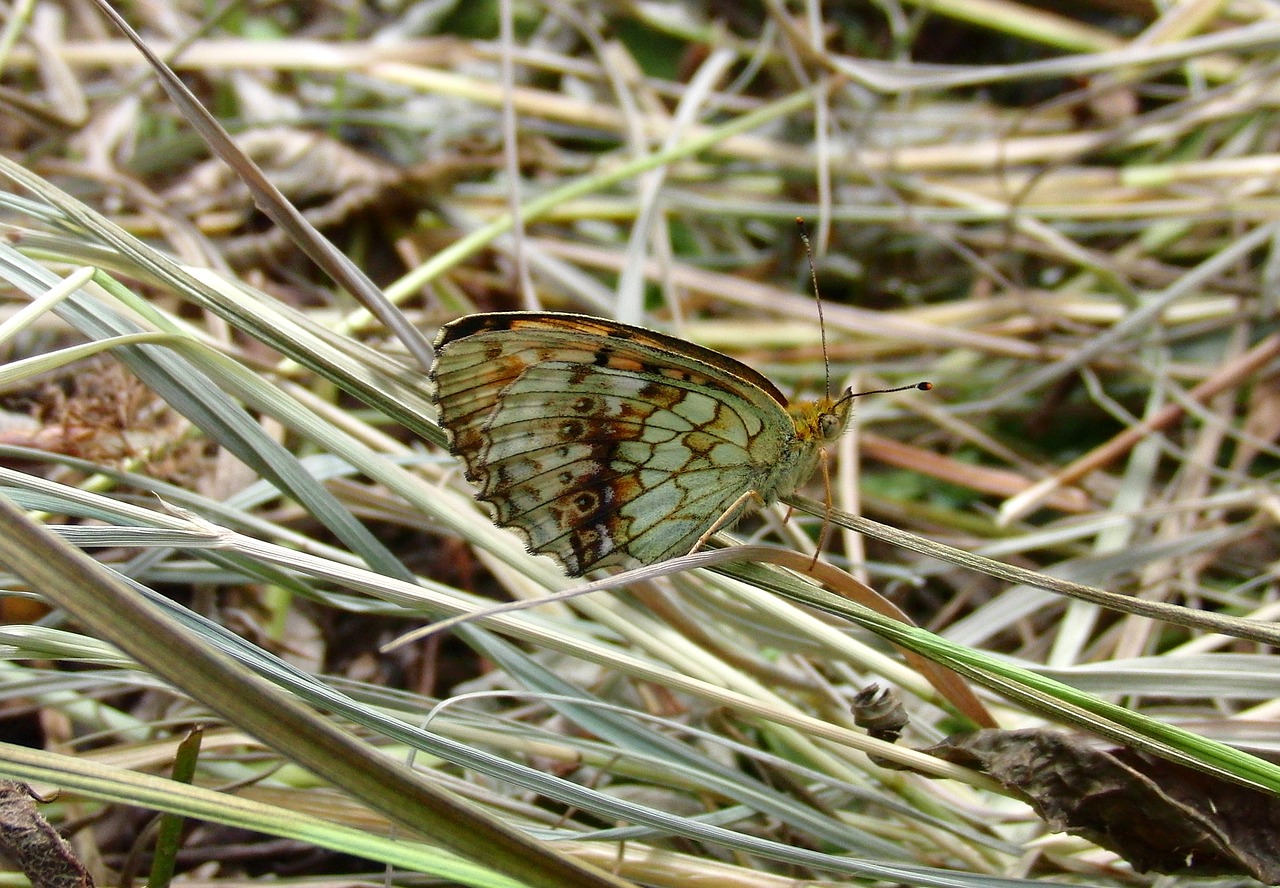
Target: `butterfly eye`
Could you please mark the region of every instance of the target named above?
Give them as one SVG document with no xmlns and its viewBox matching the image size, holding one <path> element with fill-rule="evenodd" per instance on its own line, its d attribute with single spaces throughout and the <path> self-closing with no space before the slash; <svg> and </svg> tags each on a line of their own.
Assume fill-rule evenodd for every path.
<svg viewBox="0 0 1280 888">
<path fill-rule="evenodd" d="M 839 437 L 842 432 L 844 424 L 840 417 L 836 414 L 831 412 L 823 412 L 818 419 L 819 431 L 822 437 L 829 440 Z"/>
</svg>

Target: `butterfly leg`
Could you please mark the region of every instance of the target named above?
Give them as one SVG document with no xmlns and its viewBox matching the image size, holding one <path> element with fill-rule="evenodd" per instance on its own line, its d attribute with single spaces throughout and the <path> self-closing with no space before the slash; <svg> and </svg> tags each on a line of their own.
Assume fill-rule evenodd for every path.
<svg viewBox="0 0 1280 888">
<path fill-rule="evenodd" d="M 813 558 L 809 566 L 811 572 L 815 567 L 817 562 L 827 543 L 832 523 L 832 514 L 834 507 L 832 491 L 829 461 L 827 452 L 823 449 L 820 453 L 820 462 L 824 484 L 826 508 L 817 546 L 814 551 Z"/>
<path fill-rule="evenodd" d="M 765 506 L 765 501 L 756 490 L 752 489 L 746 491 L 736 499 L 698 539 L 687 554 L 691 554 L 700 550 L 714 534 L 734 523 L 738 516 L 738 512 L 750 501 L 754 499 L 760 506 Z"/>
</svg>

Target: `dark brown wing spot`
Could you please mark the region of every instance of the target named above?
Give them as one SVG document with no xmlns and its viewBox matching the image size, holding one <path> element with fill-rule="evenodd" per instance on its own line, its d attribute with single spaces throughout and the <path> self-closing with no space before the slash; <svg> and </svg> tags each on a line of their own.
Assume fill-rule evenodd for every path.
<svg viewBox="0 0 1280 888">
<path fill-rule="evenodd" d="M 681 389 L 671 385 L 651 382 L 642 387 L 637 394 L 637 400 L 659 408 L 670 409 L 682 400 L 685 394 Z"/>
<path fill-rule="evenodd" d="M 685 435 L 680 442 L 696 455 L 705 457 L 714 449 L 718 442 L 717 438 L 704 432 L 695 431 Z"/>
<path fill-rule="evenodd" d="M 575 400 L 571 406 L 571 409 L 578 413 L 588 414 L 598 412 L 599 408 L 597 400 L 589 396 L 584 396 Z"/>
<path fill-rule="evenodd" d="M 469 461 L 484 445 L 485 439 L 481 431 L 470 429 L 465 430 L 454 430 L 450 451 L 456 455 L 461 455 Z"/>
<path fill-rule="evenodd" d="M 565 440 L 577 440 L 583 437 L 585 430 L 585 426 L 583 422 L 571 419 L 561 423 L 558 431 L 561 438 Z"/>
<path fill-rule="evenodd" d="M 585 572 L 593 564 L 601 558 L 604 552 L 605 541 L 598 529 L 589 527 L 580 527 L 574 529 L 569 535 L 569 543 L 572 550 L 575 563 L 573 567 L 575 573 L 579 575 Z"/>
</svg>

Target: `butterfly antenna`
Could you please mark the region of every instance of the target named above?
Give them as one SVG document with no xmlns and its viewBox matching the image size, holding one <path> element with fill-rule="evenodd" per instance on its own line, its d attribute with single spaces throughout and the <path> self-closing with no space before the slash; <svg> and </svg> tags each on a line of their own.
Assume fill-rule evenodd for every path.
<svg viewBox="0 0 1280 888">
<path fill-rule="evenodd" d="M 817 309 L 820 328 L 821 346 L 824 365 L 826 392 L 827 399 L 831 397 L 831 377 L 829 359 L 827 349 L 825 323 L 821 298 L 819 292 L 814 257 L 810 241 L 803 218 L 798 216 L 795 220 L 799 234 L 805 247 Z"/>
<path fill-rule="evenodd" d="M 841 400 L 850 399 L 872 395 L 892 393 L 910 390 L 929 391 L 934 387 L 931 382 L 923 381 L 916 383 L 892 388 L 859 392 L 848 392 Z"/>
</svg>

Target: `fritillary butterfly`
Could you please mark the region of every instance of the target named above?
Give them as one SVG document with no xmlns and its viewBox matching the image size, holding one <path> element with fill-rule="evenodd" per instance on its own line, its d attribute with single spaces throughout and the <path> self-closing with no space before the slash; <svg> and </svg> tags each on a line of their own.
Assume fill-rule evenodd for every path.
<svg viewBox="0 0 1280 888">
<path fill-rule="evenodd" d="M 853 392 L 791 404 L 772 382 L 746 365 L 712 350 L 647 329 L 577 314 L 514 312 L 469 315 L 442 327 L 431 372 L 440 422 L 448 434 L 451 452 L 463 459 L 467 478 L 479 487 L 478 498 L 491 506 L 497 524 L 517 530 L 532 552 L 552 555 L 573 577 L 601 567 L 649 565 L 690 552 L 711 529 L 727 525 L 752 501 L 768 504 L 802 486 L 817 468 L 822 447 L 840 436 L 848 422 Z"/>
</svg>

